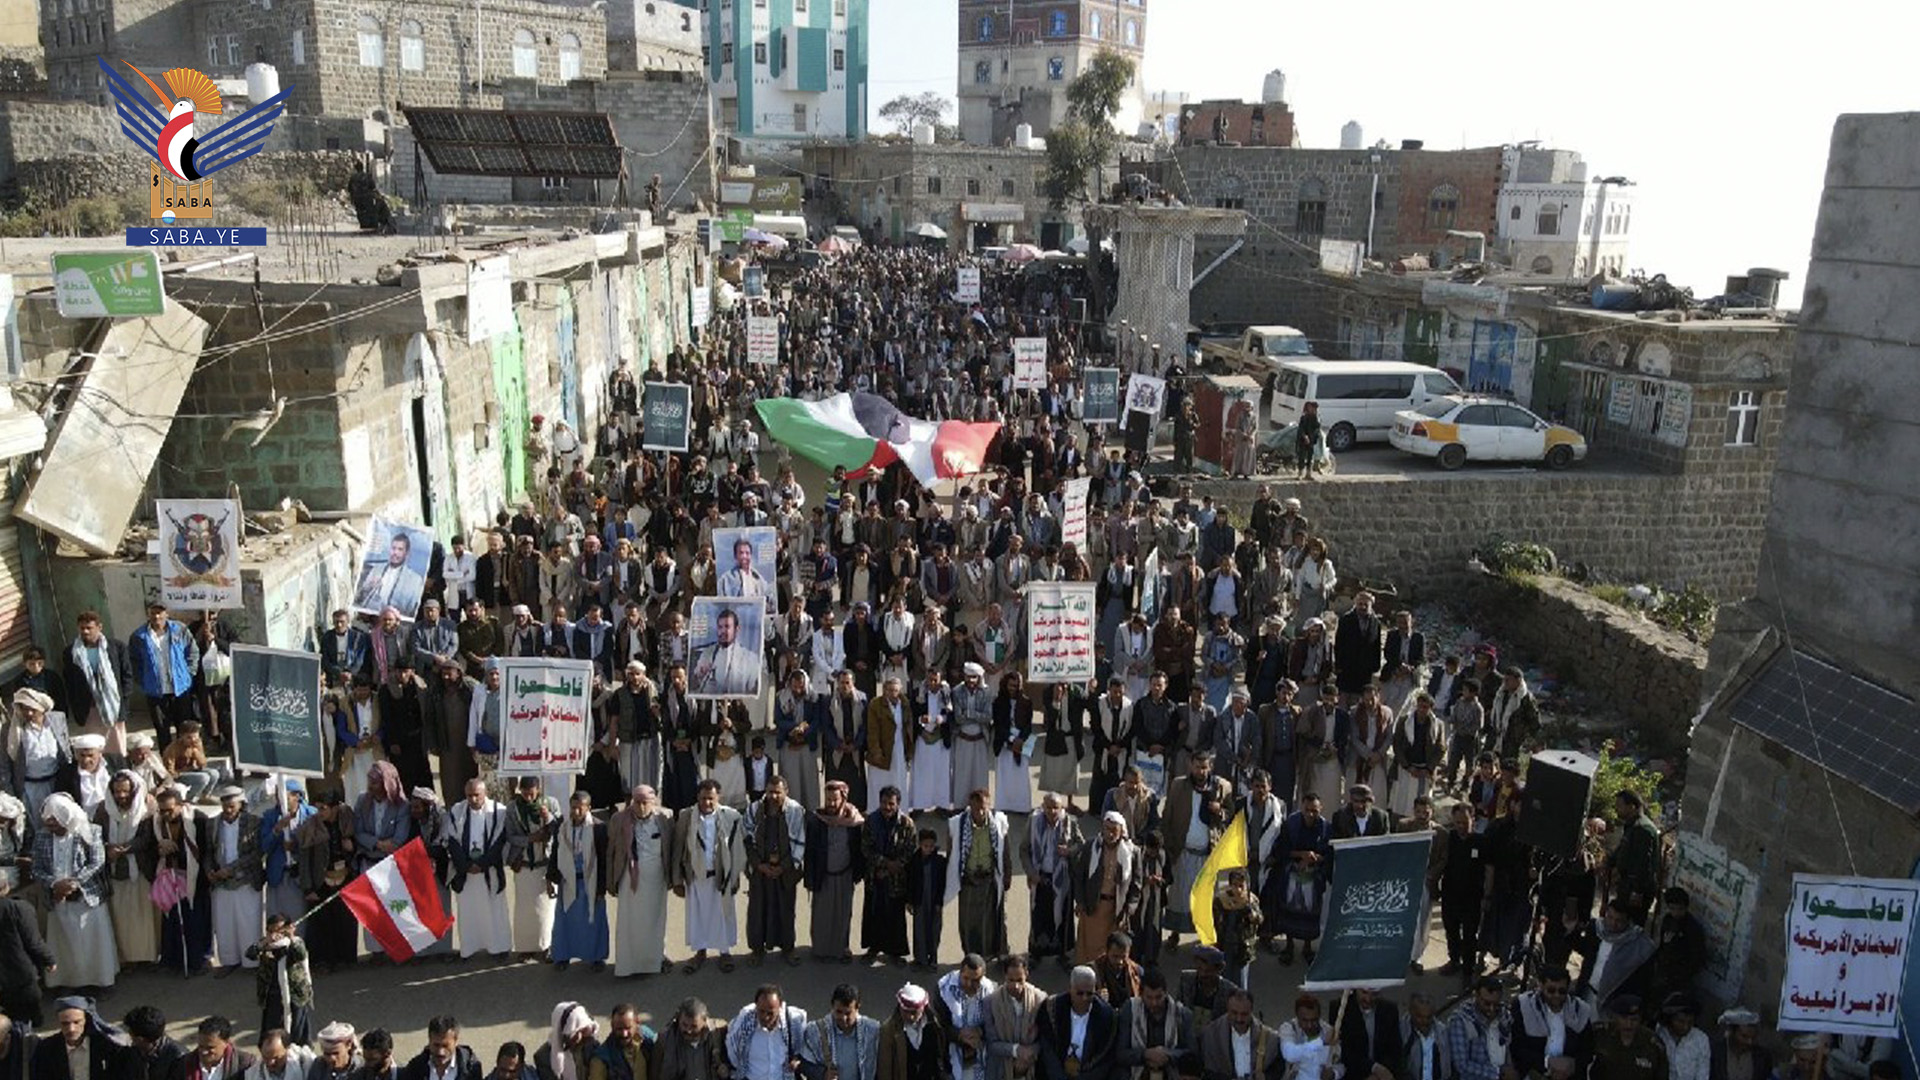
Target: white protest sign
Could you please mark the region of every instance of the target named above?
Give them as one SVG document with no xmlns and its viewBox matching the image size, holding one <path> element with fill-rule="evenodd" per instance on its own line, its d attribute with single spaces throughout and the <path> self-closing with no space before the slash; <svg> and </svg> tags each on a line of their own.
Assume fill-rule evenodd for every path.
<svg viewBox="0 0 1920 1080">
<path fill-rule="evenodd" d="M 774 316 L 748 315 L 747 320 L 747 350 L 749 363 L 771 365 L 779 362 L 779 319 Z"/>
<path fill-rule="evenodd" d="M 1900 999 L 1915 913 L 1920 911 L 1920 881 L 1795 874 L 1792 899 L 1786 914 L 1784 962 L 1778 1027 L 1782 1030 L 1898 1037 L 1900 1029 Z"/>
<path fill-rule="evenodd" d="M 500 661 L 502 669 L 503 712 L 497 772 L 503 775 L 538 775 L 556 773 L 577 773 L 584 769 L 590 741 L 591 688 L 594 671 L 592 661 L 539 658 L 510 658 Z"/>
<path fill-rule="evenodd" d="M 981 301 L 981 277 L 979 267 L 963 266 L 957 269 L 956 300 L 967 303 L 976 303 Z"/>
<path fill-rule="evenodd" d="M 1066 482 L 1061 519 L 1061 544 L 1073 544 L 1079 550 L 1085 549 L 1088 524 L 1088 509 L 1091 477 L 1081 477 Z"/>
<path fill-rule="evenodd" d="M 1035 683 L 1084 683 L 1095 676 L 1095 586 L 1091 583 L 1029 583 L 1024 590 L 1028 622 L 1028 681 Z"/>
<path fill-rule="evenodd" d="M 1013 339 L 1013 390 L 1038 390 L 1046 386 L 1046 364 L 1048 353 L 1048 343 L 1045 337 L 1025 337 Z"/>
</svg>

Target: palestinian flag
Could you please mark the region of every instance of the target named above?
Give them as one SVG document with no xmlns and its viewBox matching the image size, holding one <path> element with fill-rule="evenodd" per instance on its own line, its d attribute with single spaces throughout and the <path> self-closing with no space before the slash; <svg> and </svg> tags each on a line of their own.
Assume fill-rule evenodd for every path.
<svg viewBox="0 0 1920 1080">
<path fill-rule="evenodd" d="M 923 485 L 938 479 L 967 476 L 981 471 L 988 447 L 1002 425 L 997 422 L 926 421 L 903 414 L 888 400 L 872 393 L 843 393 L 818 401 L 783 398 L 761 400 L 755 405 L 771 436 L 805 458 L 825 468 L 844 466 L 849 477 L 880 469 L 896 461 L 903 462 Z"/>
<path fill-rule="evenodd" d="M 404 962 L 448 933 L 454 923 L 443 907 L 434 874 L 432 861 L 421 840 L 417 837 L 346 885 L 339 894 L 340 898 L 394 962 Z"/>
</svg>

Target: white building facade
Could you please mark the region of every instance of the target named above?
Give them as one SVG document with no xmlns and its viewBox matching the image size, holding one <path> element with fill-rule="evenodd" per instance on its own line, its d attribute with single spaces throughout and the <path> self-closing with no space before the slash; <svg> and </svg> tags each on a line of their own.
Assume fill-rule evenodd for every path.
<svg viewBox="0 0 1920 1080">
<path fill-rule="evenodd" d="M 717 100 L 720 127 L 741 139 L 777 141 L 859 139 L 866 135 L 869 52 L 868 0 L 702 0 L 700 12 L 704 30 L 701 58 Z"/>
</svg>

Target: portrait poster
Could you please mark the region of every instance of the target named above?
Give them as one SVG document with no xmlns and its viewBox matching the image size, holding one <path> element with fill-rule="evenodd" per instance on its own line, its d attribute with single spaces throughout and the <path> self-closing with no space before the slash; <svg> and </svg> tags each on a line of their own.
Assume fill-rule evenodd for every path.
<svg viewBox="0 0 1920 1080">
<path fill-rule="evenodd" d="M 761 597 L 768 612 L 774 612 L 778 597 L 777 560 L 778 530 L 771 526 L 716 528 L 712 533 L 717 576 L 716 589 L 719 596 L 728 598 Z"/>
<path fill-rule="evenodd" d="M 240 509 L 237 501 L 157 499 L 155 503 L 159 529 L 160 599 L 175 609 L 225 609 L 241 607 L 240 532 Z"/>
<path fill-rule="evenodd" d="M 691 416 L 691 387 L 686 384 L 649 382 L 642 387 L 642 450 L 684 452 L 689 449 Z"/>
<path fill-rule="evenodd" d="M 501 659 L 504 716 L 497 772 L 508 776 L 575 774 L 584 771 L 591 738 L 591 699 L 594 670 L 592 661 L 531 657 Z"/>
<path fill-rule="evenodd" d="M 1027 621 L 1028 661 L 1027 682 L 1040 684 L 1066 683 L 1084 685 L 1095 677 L 1095 641 L 1097 621 L 1094 583 L 1039 582 L 1026 585 L 1024 590 Z"/>
<path fill-rule="evenodd" d="M 321 658 L 318 654 L 237 644 L 232 647 L 231 697 L 234 765 L 237 773 L 277 773 L 317 777 L 327 774 L 321 687 Z"/>
<path fill-rule="evenodd" d="M 1165 379 L 1135 373 L 1127 382 L 1127 411 L 1158 417 L 1165 407 L 1166 391 Z"/>
<path fill-rule="evenodd" d="M 1796 874 L 1785 919 L 1784 975 L 1781 979 L 1778 1028 L 1788 1031 L 1899 1037 L 1900 1001 L 1915 915 L 1920 909 L 1920 881 Z"/>
<path fill-rule="evenodd" d="M 765 603 L 752 597 L 714 597 L 697 597 L 691 602 L 690 637 L 691 652 L 688 667 L 689 698 L 705 700 L 758 698 L 761 688 L 764 664 Z"/>
<path fill-rule="evenodd" d="M 388 605 L 397 609 L 403 619 L 413 620 L 422 600 L 434 542 L 433 534 L 425 528 L 395 522 L 376 516 L 371 521 L 367 546 L 359 567 L 352 611 L 378 617 Z"/>
</svg>

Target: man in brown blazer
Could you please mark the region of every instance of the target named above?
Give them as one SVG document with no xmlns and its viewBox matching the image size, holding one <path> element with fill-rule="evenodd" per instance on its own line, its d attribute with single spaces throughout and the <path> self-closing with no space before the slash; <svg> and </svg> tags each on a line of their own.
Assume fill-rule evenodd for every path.
<svg viewBox="0 0 1920 1080">
<path fill-rule="evenodd" d="M 605 879 L 607 891 L 618 906 L 620 929 L 613 950 L 616 976 L 663 973 L 668 967 L 665 956 L 665 921 L 667 889 L 680 884 L 681 861 L 676 857 L 678 836 L 672 811 L 659 806 L 655 790 L 647 784 L 634 785 L 628 803 L 608 819 Z"/>
<path fill-rule="evenodd" d="M 890 786 L 906 791 L 908 787 L 913 745 L 911 711 L 898 677 L 884 680 L 881 694 L 868 703 L 865 720 L 866 812 L 870 814 L 878 810 L 881 790 Z"/>
</svg>

